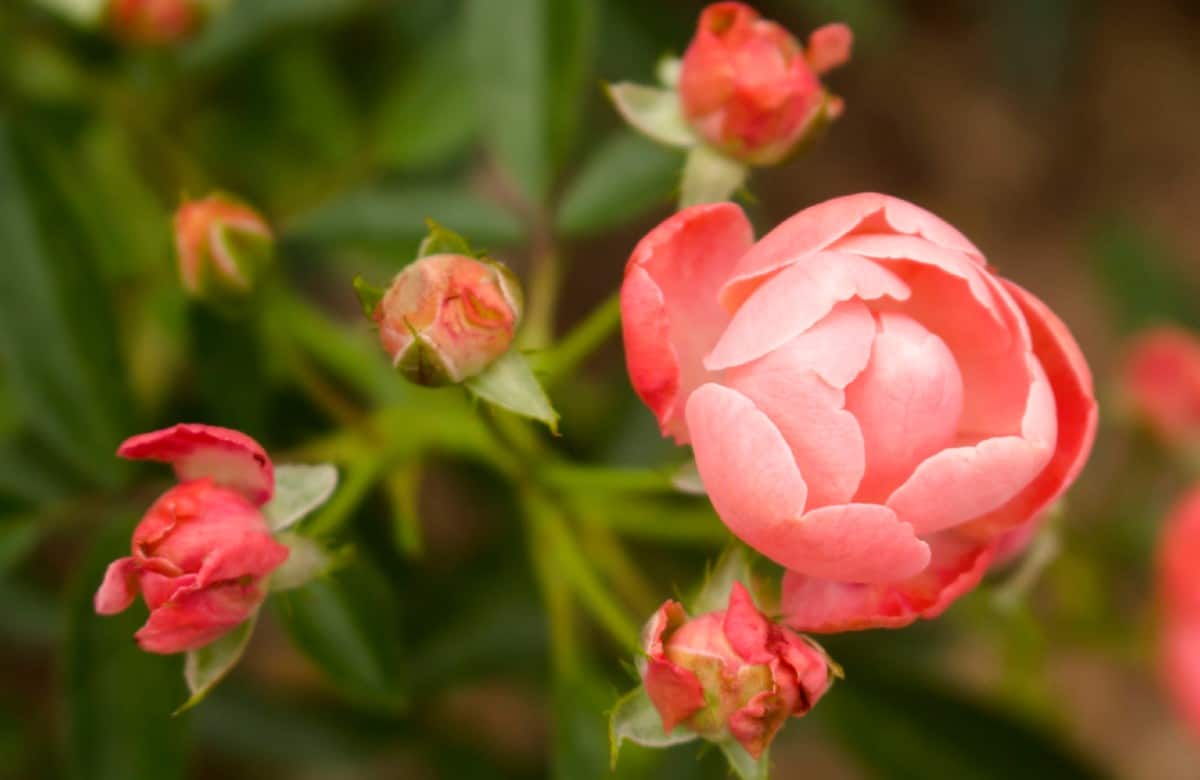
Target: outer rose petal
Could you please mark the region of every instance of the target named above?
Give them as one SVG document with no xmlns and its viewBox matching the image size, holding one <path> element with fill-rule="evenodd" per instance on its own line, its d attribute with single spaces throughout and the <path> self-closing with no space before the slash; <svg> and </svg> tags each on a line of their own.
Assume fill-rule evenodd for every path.
<svg viewBox="0 0 1200 780">
<path fill-rule="evenodd" d="M 723 631 L 727 640 L 736 653 L 749 663 L 756 664 L 768 663 L 773 657 L 767 647 L 770 623 L 757 608 L 745 587 L 739 582 L 734 582 L 723 624 Z"/>
<path fill-rule="evenodd" d="M 699 472 L 715 508 L 732 532 L 755 549 L 789 569 L 826 578 L 853 581 L 887 581 L 917 573 L 928 563 L 928 547 L 913 535 L 911 527 L 898 521 L 891 510 L 877 505 L 830 506 L 804 513 L 807 490 L 785 440 L 771 421 L 740 392 L 709 383 L 694 392 L 688 402 L 687 414 Z"/>
<path fill-rule="evenodd" d="M 993 560 L 994 552 L 991 546 L 963 539 L 953 531 L 934 535 L 927 541 L 932 554 L 928 567 L 919 574 L 902 582 L 879 584 L 842 583 L 813 578 L 791 571 L 784 575 L 781 607 L 786 624 L 799 631 L 814 633 L 832 633 L 873 628 L 901 628 L 920 618 L 938 617 L 955 599 L 977 586 Z"/>
<path fill-rule="evenodd" d="M 876 193 L 861 193 L 829 200 L 805 209 L 782 223 L 761 239 L 738 262 L 730 279 L 721 290 L 720 301 L 730 311 L 736 310 L 767 276 L 802 259 L 807 255 L 827 248 L 836 241 L 853 232 L 896 232 L 921 236 L 936 244 L 966 253 L 984 263 L 982 253 L 957 230 L 930 212 L 900 199 Z"/>
<path fill-rule="evenodd" d="M 1176 502 L 1164 522 L 1158 548 L 1158 566 L 1160 594 L 1168 618 L 1185 619 L 1200 624 L 1200 570 L 1196 567 L 1200 559 L 1200 487 L 1194 487 Z"/>
<path fill-rule="evenodd" d="M 971 531 L 990 535 L 1039 517 L 1074 482 L 1090 455 L 1096 432 L 1098 413 L 1090 370 L 1077 344 L 1062 321 L 1038 299 L 1017 285 L 1004 281 L 1006 287 L 1020 306 L 1029 324 L 1034 352 L 1044 369 L 1054 397 L 1058 431 L 1056 448 L 1049 463 L 1028 486 L 1004 505 L 969 525 Z"/>
<path fill-rule="evenodd" d="M 130 437 L 119 447 L 117 455 L 131 459 L 145 459 L 171 463 L 179 479 L 183 481 L 208 477 L 216 483 L 239 491 L 260 507 L 272 498 L 274 486 L 273 466 L 267 454 L 255 440 L 237 431 L 209 425 L 180 423 L 169 428 Z"/>
<path fill-rule="evenodd" d="M 715 295 L 739 256 L 753 244 L 753 230 L 740 208 L 732 203 L 699 205 L 682 211 L 664 221 L 639 242 L 628 263 L 621 295 L 623 333 L 630 376 L 636 391 L 654 412 L 664 433 L 673 435 L 680 444 L 689 441 L 681 407 L 692 390 L 710 378 L 701 361 L 727 323 L 727 316 L 718 303 Z"/>
<path fill-rule="evenodd" d="M 648 695 L 662 719 L 664 732 L 668 734 L 681 722 L 686 720 L 705 705 L 702 687 L 696 675 L 670 661 L 665 655 L 664 646 L 666 635 L 683 625 L 688 619 L 680 603 L 669 600 L 660 607 L 645 626 L 643 640 L 647 658 L 643 679 L 643 683 Z"/>
<path fill-rule="evenodd" d="M 138 569 L 135 560 L 129 556 L 112 561 L 107 568 L 104 579 L 94 598 L 94 607 L 97 614 L 108 615 L 120 613 L 132 603 L 138 592 Z"/>
<path fill-rule="evenodd" d="M 756 761 L 773 739 L 775 734 L 791 714 L 779 693 L 764 691 L 753 696 L 748 703 L 730 716 L 728 724 L 731 736 L 751 755 Z"/>
<path fill-rule="evenodd" d="M 262 600 L 262 593 L 256 584 L 245 585 L 232 582 L 225 584 L 176 595 L 173 600 L 152 611 L 148 620 L 135 635 L 140 647 L 147 652 L 166 654 L 188 651 L 208 644 L 227 633 L 247 619 Z"/>
<path fill-rule="evenodd" d="M 814 72 L 821 74 L 845 64 L 850 58 L 853 41 L 853 34 L 850 27 L 842 23 L 830 23 L 816 29 L 810 34 L 805 56 Z"/>
</svg>

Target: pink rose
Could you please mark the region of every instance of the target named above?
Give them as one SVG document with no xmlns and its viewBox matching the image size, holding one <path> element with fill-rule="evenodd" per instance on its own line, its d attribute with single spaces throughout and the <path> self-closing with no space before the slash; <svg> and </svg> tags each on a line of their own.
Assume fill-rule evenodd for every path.
<svg viewBox="0 0 1200 780">
<path fill-rule="evenodd" d="M 189 294 L 196 297 L 219 295 L 243 295 L 252 291 L 264 268 L 270 263 L 273 250 L 273 238 L 270 228 L 261 216 L 251 208 L 223 194 L 214 193 L 202 199 L 186 201 L 177 209 L 174 218 L 175 241 L 182 284 Z"/>
<path fill-rule="evenodd" d="M 196 649 L 224 635 L 248 618 L 266 596 L 262 580 L 286 560 L 289 549 L 273 539 L 259 509 L 273 495 L 274 481 L 271 459 L 254 440 L 236 431 L 204 425 L 179 424 L 174 427 L 129 438 L 117 452 L 123 457 L 171 462 L 181 482 L 167 491 L 151 507 L 133 533 L 131 556 L 111 562 L 93 603 L 98 614 L 115 614 L 127 608 L 140 590 L 151 616 L 134 636 L 144 651 L 167 654 Z"/>
<path fill-rule="evenodd" d="M 690 124 L 708 143 L 745 162 L 757 165 L 770 165 L 785 157 L 821 117 L 832 118 L 841 112 L 841 101 L 828 96 L 818 76 L 848 61 L 853 38 L 849 28 L 841 24 L 825 25 L 811 35 L 807 52 L 789 32 L 774 22 L 764 20 L 749 6 L 735 2 L 722 2 L 709 5 L 701 14 L 696 33 L 683 58 L 679 86 L 683 111 Z"/>
<path fill-rule="evenodd" d="M 198 27 L 201 15 L 195 0 L 113 0 L 109 13 L 112 27 L 122 38 L 139 43 L 158 45 L 174 43 L 187 37 Z"/>
<path fill-rule="evenodd" d="M 521 292 L 515 277 L 500 263 L 454 254 L 439 254 L 422 257 L 403 269 L 395 278 L 374 312 L 382 343 L 397 368 L 411 381 L 424 385 L 458 383 L 479 373 L 509 349 L 521 316 Z"/>
<path fill-rule="evenodd" d="M 1200 559 L 1200 487 L 1193 489 L 1178 503 L 1166 520 L 1159 545 L 1159 586 L 1162 609 L 1162 622 L 1160 644 L 1164 685 L 1174 698 L 1181 713 L 1200 738 L 1200 570 L 1196 567 Z"/>
<path fill-rule="evenodd" d="M 1145 331 L 1132 341 L 1127 350 L 1120 375 L 1122 393 L 1128 406 L 1145 421 L 1160 440 L 1174 445 L 1200 447 L 1200 340 L 1184 329 L 1164 326 Z"/>
<path fill-rule="evenodd" d="M 633 386 L 658 418 L 663 433 L 693 447 L 701 478 L 718 513 L 734 534 L 786 568 L 782 608 L 790 625 L 805 632 L 902 625 L 937 614 L 979 581 L 996 554 L 1033 524 L 1076 477 L 1091 449 L 1097 410 L 1087 364 L 1065 326 L 1033 295 L 991 273 L 980 251 L 948 224 L 916 206 L 882 194 L 859 194 L 829 201 L 798 213 L 755 244 L 750 224 L 736 204 L 694 206 L 666 220 L 639 243 L 629 261 L 621 295 L 626 354 Z"/>
<path fill-rule="evenodd" d="M 788 717 L 805 715 L 829 687 L 829 662 L 821 650 L 793 632 L 771 622 L 758 611 L 744 586 L 735 582 L 727 609 L 689 619 L 679 603 L 667 600 L 646 625 L 644 640 L 647 658 L 642 676 L 646 692 L 662 719 L 664 732 L 669 733 L 680 723 L 709 740 L 719 740 L 731 734 L 756 760 Z"/>
</svg>

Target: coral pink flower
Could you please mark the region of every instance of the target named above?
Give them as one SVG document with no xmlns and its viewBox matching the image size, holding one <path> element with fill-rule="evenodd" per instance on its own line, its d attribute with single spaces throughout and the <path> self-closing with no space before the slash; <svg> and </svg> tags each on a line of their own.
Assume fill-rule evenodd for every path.
<svg viewBox="0 0 1200 780">
<path fill-rule="evenodd" d="M 175 240 L 182 283 L 189 294 L 200 297 L 216 292 L 238 295 L 250 292 L 263 269 L 271 260 L 273 241 L 271 230 L 261 216 L 251 208 L 221 193 L 213 193 L 205 198 L 185 202 L 177 209 L 174 219 Z"/>
<path fill-rule="evenodd" d="M 679 603 L 667 600 L 646 625 L 644 640 L 647 658 L 642 677 L 648 695 L 662 719 L 666 734 L 681 724 L 708 739 L 719 740 L 732 735 L 756 760 L 788 717 L 807 713 L 829 687 L 829 661 L 821 650 L 793 632 L 771 622 L 758 611 L 744 586 L 735 582 L 727 609 L 689 619 Z"/>
<path fill-rule="evenodd" d="M 1140 334 L 1129 346 L 1121 371 L 1121 389 L 1127 403 L 1164 442 L 1183 446 L 1200 446 L 1200 339 L 1188 331 L 1173 327 L 1158 327 Z"/>
<path fill-rule="evenodd" d="M 273 467 L 267 455 L 255 441 L 236 431 L 211 426 L 182 424 L 167 429 L 131 437 L 117 451 L 122 457 L 163 461 L 173 464 L 181 483 L 168 490 L 153 504 L 133 533 L 132 555 L 111 562 L 93 603 L 98 614 L 115 614 L 128 608 L 140 590 L 151 616 L 135 636 L 142 649 L 156 653 L 176 653 L 207 645 L 247 619 L 266 596 L 262 580 L 288 558 L 288 548 L 273 539 L 259 509 L 272 497 L 274 486 Z"/>
<path fill-rule="evenodd" d="M 708 143 L 745 162 L 758 165 L 778 163 L 822 118 L 833 118 L 841 111 L 841 101 L 828 96 L 818 76 L 849 60 L 853 34 L 845 24 L 830 24 L 812 33 L 807 52 L 789 32 L 774 22 L 763 20 L 751 7 L 734 1 L 711 4 L 702 12 L 696 33 L 683 58 L 678 89 L 686 118 Z"/>
<path fill-rule="evenodd" d="M 157 45 L 174 43 L 185 38 L 195 31 L 201 19 L 195 0 L 115 0 L 110 7 L 110 23 L 118 35 L 134 42 Z"/>
<path fill-rule="evenodd" d="M 522 297 L 515 277 L 500 263 L 454 254 L 439 254 L 422 257 L 403 269 L 396 277 L 376 308 L 373 317 L 379 326 L 381 342 L 396 366 L 411 381 L 425 385 L 457 383 L 477 374 L 509 349 L 521 317 Z"/>
<path fill-rule="evenodd" d="M 1181 500 L 1167 518 L 1159 545 L 1159 581 L 1163 615 L 1161 642 L 1163 684 L 1174 698 L 1181 713 L 1200 738 L 1200 570 L 1196 567 L 1200 559 L 1200 487 L 1196 487 Z"/>
<path fill-rule="evenodd" d="M 627 266 L 621 301 L 627 359 L 633 386 L 657 417 L 664 434 L 693 446 L 699 473 L 716 509 L 733 534 L 789 570 L 784 582 L 783 608 L 788 624 L 809 632 L 898 625 L 939 614 L 952 600 L 977 584 L 999 550 L 1011 545 L 1073 481 L 1090 451 L 1097 419 L 1090 374 L 1076 343 L 1060 320 L 1030 293 L 992 274 L 979 250 L 951 226 L 914 205 L 880 194 L 857 194 L 804 209 L 755 244 L 749 222 L 734 203 L 710 204 L 681 211 L 650 232 L 637 246 Z"/>
</svg>

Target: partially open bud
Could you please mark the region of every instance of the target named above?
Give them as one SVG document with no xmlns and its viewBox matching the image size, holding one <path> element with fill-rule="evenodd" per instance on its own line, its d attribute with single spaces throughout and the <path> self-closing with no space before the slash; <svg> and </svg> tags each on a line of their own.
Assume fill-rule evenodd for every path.
<svg viewBox="0 0 1200 780">
<path fill-rule="evenodd" d="M 1164 443 L 1200 454 L 1200 338 L 1180 328 L 1164 326 L 1148 330 L 1137 337 L 1128 347 L 1120 375 L 1122 399 L 1130 411 L 1147 424 L 1156 436 Z"/>
<path fill-rule="evenodd" d="M 214 193 L 203 199 L 185 202 L 179 208 L 174 217 L 175 239 L 182 285 L 191 296 L 202 298 L 230 298 L 243 296 L 253 291 L 256 283 L 273 259 L 274 241 L 270 228 L 260 215 L 249 207 L 223 194 Z"/>
<path fill-rule="evenodd" d="M 458 383 L 479 373 L 509 349 L 522 314 L 522 296 L 516 279 L 504 265 L 491 260 L 446 253 L 422 257 L 403 269 L 396 277 L 373 311 L 372 318 L 378 324 L 382 343 L 397 368 L 409 379 L 418 384 L 432 386 Z"/>
<path fill-rule="evenodd" d="M 116 35 L 122 39 L 134 43 L 150 45 L 164 45 L 178 42 L 192 35 L 199 27 L 203 19 L 204 9 L 199 0 L 112 0 L 109 10 L 109 24 Z"/>
<path fill-rule="evenodd" d="M 689 619 L 680 604 L 668 600 L 651 619 L 645 630 L 644 641 L 647 658 L 642 675 L 647 694 L 662 719 L 664 733 L 670 734 L 678 724 L 714 742 L 731 736 L 756 760 L 788 717 L 805 715 L 830 686 L 829 662 L 823 651 L 797 634 L 768 620 L 755 606 L 745 587 L 735 582 L 727 609 Z"/>
<path fill-rule="evenodd" d="M 825 121 L 841 114 L 841 100 L 827 94 L 818 76 L 848 60 L 853 39 L 849 28 L 841 24 L 826 25 L 811 34 L 807 51 L 784 27 L 763 19 L 750 6 L 732 1 L 711 4 L 702 12 L 696 33 L 683 58 L 679 89 L 684 115 L 693 128 L 706 142 L 736 159 L 752 165 L 771 165 L 782 159 Z"/>
</svg>

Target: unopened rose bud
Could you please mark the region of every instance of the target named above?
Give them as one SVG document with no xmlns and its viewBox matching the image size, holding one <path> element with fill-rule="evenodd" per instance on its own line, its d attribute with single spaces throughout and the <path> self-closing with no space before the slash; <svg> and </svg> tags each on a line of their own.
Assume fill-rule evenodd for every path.
<svg viewBox="0 0 1200 780">
<path fill-rule="evenodd" d="M 270 228 L 260 215 L 249 207 L 223 194 L 215 193 L 203 199 L 185 202 L 177 211 L 174 219 L 175 239 L 182 284 L 190 295 L 202 298 L 229 298 L 243 296 L 250 293 L 273 257 L 274 241 Z"/>
<path fill-rule="evenodd" d="M 113 0 L 109 11 L 110 27 L 119 38 L 135 43 L 150 45 L 164 45 L 178 42 L 192 35 L 199 27 L 203 19 L 203 8 L 199 0 Z"/>
<path fill-rule="evenodd" d="M 739 583 L 735 583 L 727 609 L 689 619 L 680 604 L 668 600 L 648 622 L 644 638 L 647 658 L 642 676 L 647 694 L 660 715 L 665 734 L 681 725 L 710 740 L 719 741 L 731 736 L 757 760 L 788 717 L 805 715 L 830 686 L 829 660 L 821 650 L 798 635 L 768 620 L 755 606 L 747 590 Z"/>
<path fill-rule="evenodd" d="M 811 34 L 808 51 L 782 26 L 762 18 L 749 6 L 734 1 L 710 4 L 701 15 L 696 33 L 683 58 L 679 91 L 685 118 L 706 142 L 734 158 L 752 165 L 771 165 L 781 160 L 825 121 L 841 113 L 841 100 L 827 94 L 818 76 L 850 59 L 852 32 L 843 24 L 826 25 Z"/>
<path fill-rule="evenodd" d="M 1170 445 L 1200 453 L 1200 338 L 1183 329 L 1174 327 L 1157 327 L 1141 334 L 1128 346 L 1120 374 L 1121 392 L 1127 409 L 1142 420 L 1160 440 Z"/>
<path fill-rule="evenodd" d="M 93 603 L 98 613 L 107 615 L 124 611 L 140 592 L 150 611 L 149 619 L 134 636 L 144 651 L 167 654 L 192 650 L 213 642 L 249 618 L 267 595 L 264 579 L 288 558 L 289 549 L 273 539 L 260 509 L 274 493 L 273 467 L 264 450 L 248 436 L 223 428 L 185 424 L 127 439 L 117 453 L 125 457 L 171 462 L 181 481 L 153 504 L 133 533 L 131 555 L 111 562 Z"/>
<path fill-rule="evenodd" d="M 506 267 L 497 262 L 456 254 L 435 254 L 420 258 L 399 273 L 374 310 L 373 318 L 378 325 L 382 343 L 397 368 L 410 380 L 418 384 L 433 386 L 458 383 L 479 373 L 509 349 L 521 317 L 522 297 L 517 280 Z"/>
</svg>

